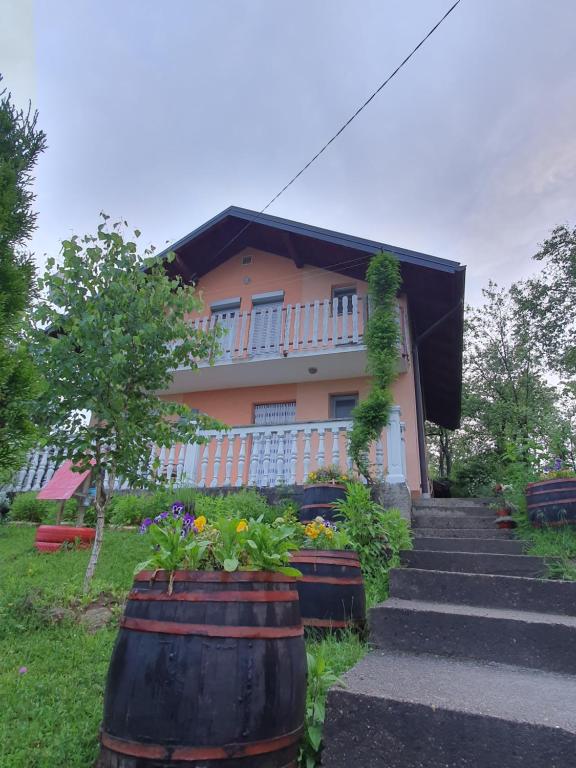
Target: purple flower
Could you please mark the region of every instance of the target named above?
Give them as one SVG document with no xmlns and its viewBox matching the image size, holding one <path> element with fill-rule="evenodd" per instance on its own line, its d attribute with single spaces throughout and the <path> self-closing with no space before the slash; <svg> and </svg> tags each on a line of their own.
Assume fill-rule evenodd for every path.
<svg viewBox="0 0 576 768">
<path fill-rule="evenodd" d="M 177 501 L 172 504 L 172 508 L 171 508 L 174 515 L 177 516 L 183 512 L 185 508 L 185 506 L 182 501 Z"/>
<path fill-rule="evenodd" d="M 562 462 L 561 458 L 557 457 L 554 461 L 553 470 L 556 471 L 561 471 L 562 469 L 563 462 Z"/>
<path fill-rule="evenodd" d="M 153 522 L 151 518 L 147 518 L 142 521 L 139 531 L 141 535 L 147 532 L 147 530 L 152 523 Z"/>
<path fill-rule="evenodd" d="M 19 675 L 23 675 L 27 673 L 28 671 L 27 667 L 23 666 L 19 668 L 18 673 Z"/>
<path fill-rule="evenodd" d="M 154 523 L 158 523 L 167 518 L 169 513 L 165 511 L 156 516 L 153 521 Z"/>
</svg>

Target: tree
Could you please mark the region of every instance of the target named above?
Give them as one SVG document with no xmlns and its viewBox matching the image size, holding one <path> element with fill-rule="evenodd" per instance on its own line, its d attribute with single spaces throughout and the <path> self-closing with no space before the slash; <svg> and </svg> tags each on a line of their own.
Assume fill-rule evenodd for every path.
<svg viewBox="0 0 576 768">
<path fill-rule="evenodd" d="M 401 280 L 398 260 L 394 255 L 386 252 L 380 252 L 371 259 L 367 272 L 368 291 L 370 303 L 370 312 L 365 331 L 368 362 L 368 372 L 373 376 L 371 389 L 367 397 L 358 404 L 353 413 L 353 425 L 350 437 L 350 453 L 359 470 L 369 483 L 373 483 L 368 460 L 368 452 L 371 444 L 380 438 L 383 429 L 388 424 L 390 408 L 393 403 L 392 385 L 397 375 L 399 330 L 397 312 L 397 296 Z"/>
<path fill-rule="evenodd" d="M 23 316 L 31 300 L 35 275 L 33 261 L 25 251 L 25 244 L 35 228 L 36 215 L 32 210 L 34 196 L 30 189 L 32 181 L 31 173 L 46 143 L 45 134 L 37 128 L 37 112 L 32 113 L 30 108 L 25 112 L 15 107 L 8 92 L 3 89 L 0 93 L 0 479 L 5 479 L 22 464 L 25 452 L 33 439 L 35 431 L 30 415 L 30 404 L 38 392 L 38 378 L 21 338 Z"/>
<path fill-rule="evenodd" d="M 463 384 L 462 427 L 451 435 L 448 444 L 445 437 L 429 429 L 432 440 L 432 455 L 436 456 L 442 469 L 443 447 L 449 446 L 452 465 L 451 479 L 458 493 L 483 493 L 496 481 L 502 482 L 511 457 L 532 467 L 548 459 L 555 443 L 560 411 L 558 392 L 548 380 L 546 362 L 534 342 L 534 321 L 517 298 L 517 294 L 512 288 L 509 292 L 492 283 L 483 292 L 485 303 L 476 309 L 468 308 L 466 315 Z"/>
<path fill-rule="evenodd" d="M 60 262 L 50 258 L 44 278 L 38 283 L 44 295 L 35 312 L 32 339 L 37 362 L 47 384 L 39 403 L 38 414 L 52 431 L 50 439 L 61 459 L 69 458 L 79 472 L 91 469 L 95 480 L 96 536 L 83 587 L 87 591 L 97 563 L 103 537 L 106 510 L 117 478 L 127 479 L 133 487 L 149 484 L 141 472 L 147 464 L 152 445 L 167 445 L 198 440 L 198 429 L 216 426 L 207 416 L 192 414 L 184 405 L 164 400 L 155 393 L 169 388 L 173 371 L 183 365 L 195 368 L 198 360 L 208 358 L 215 336 L 195 330 L 185 318 L 201 305 L 190 287 L 166 275 L 165 262 L 173 261 L 173 253 L 162 262 L 148 248 L 140 255 L 135 242 L 141 233 L 134 231 L 134 240 L 127 239 L 120 223 L 109 227 L 104 216 L 96 234 L 63 241 Z M 87 422 L 85 412 L 93 414 Z"/>
<path fill-rule="evenodd" d="M 531 319 L 533 331 L 532 343 L 557 374 L 572 381 L 576 381 L 576 315 L 574 311 L 576 304 L 576 227 L 559 226 L 555 228 L 534 257 L 535 261 L 542 262 L 543 268 L 535 277 L 519 283 L 513 287 L 512 292 L 516 301 L 526 316 Z"/>
</svg>

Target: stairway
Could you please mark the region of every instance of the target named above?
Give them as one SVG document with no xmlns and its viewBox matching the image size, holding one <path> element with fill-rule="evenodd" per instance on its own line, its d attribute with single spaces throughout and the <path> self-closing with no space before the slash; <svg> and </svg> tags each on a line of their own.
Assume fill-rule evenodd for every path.
<svg viewBox="0 0 576 768">
<path fill-rule="evenodd" d="M 390 599 L 370 611 L 370 640 L 375 649 L 343 677 L 345 687 L 334 687 L 328 695 L 324 745 L 323 768 L 576 768 L 576 582 L 546 581 L 546 562 L 524 554 L 523 542 L 513 539 L 513 532 L 496 529 L 494 514 L 485 500 L 437 499 L 418 501 L 413 510 L 414 550 L 402 554 L 405 567 L 390 572 Z"/>
</svg>

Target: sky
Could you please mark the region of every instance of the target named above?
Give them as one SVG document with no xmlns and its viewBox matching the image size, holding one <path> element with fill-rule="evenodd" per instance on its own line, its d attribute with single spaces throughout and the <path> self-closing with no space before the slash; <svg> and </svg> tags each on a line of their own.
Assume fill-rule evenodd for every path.
<svg viewBox="0 0 576 768">
<path fill-rule="evenodd" d="M 41 269 L 47 255 L 57 255 L 61 239 L 95 230 L 100 210 L 142 229 L 144 241 L 160 247 L 179 238 L 231 204 L 259 210 L 293 176 L 389 74 L 452 4 L 450 0 L 34 0 L 0 0 L 0 71 L 18 104 L 32 99 L 49 144 L 36 169 L 38 228 L 31 244 Z M 536 271 L 531 256 L 556 224 L 576 224 L 576 5 L 575 0 L 464 0 L 400 73 L 315 164 L 274 204 L 269 213 L 459 261 L 467 265 L 467 300 L 474 304 L 481 300 L 481 289 L 491 278 L 504 285 Z"/>
</svg>

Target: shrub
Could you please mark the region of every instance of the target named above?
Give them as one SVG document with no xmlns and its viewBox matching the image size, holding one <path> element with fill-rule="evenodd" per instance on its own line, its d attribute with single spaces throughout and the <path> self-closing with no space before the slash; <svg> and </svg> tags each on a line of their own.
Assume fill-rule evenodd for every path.
<svg viewBox="0 0 576 768">
<path fill-rule="evenodd" d="M 380 602 L 388 597 L 388 571 L 400 565 L 400 550 L 412 548 L 409 523 L 397 509 L 386 510 L 372 499 L 369 487 L 359 483 L 346 483 L 347 491 L 345 499 L 333 502 L 342 520 L 342 526 L 349 538 L 352 548 L 358 552 L 366 585 L 369 602 Z"/>
<path fill-rule="evenodd" d="M 112 525 L 139 525 L 144 518 L 153 517 L 171 504 L 172 500 L 172 494 L 166 490 L 159 490 L 149 494 L 143 494 L 139 495 L 133 494 L 119 495 L 112 498 L 111 509 L 109 515 L 109 520 Z"/>
<path fill-rule="evenodd" d="M 195 515 L 203 515 L 210 520 L 219 517 L 257 518 L 262 516 L 265 522 L 271 522 L 284 512 L 286 504 L 279 508 L 270 506 L 265 498 L 255 490 L 249 489 L 218 495 L 206 494 L 194 488 L 182 488 L 180 489 L 161 489 L 149 494 L 137 494 L 119 495 L 113 498 L 111 511 L 109 517 L 110 523 L 114 525 L 138 525 L 145 519 L 154 517 L 175 502 L 179 501 L 186 505 L 194 505 Z"/>
<path fill-rule="evenodd" d="M 31 491 L 32 492 L 20 493 L 15 496 L 10 507 L 10 519 L 17 521 L 24 521 L 38 523 L 55 523 L 59 507 L 59 502 L 44 501 L 37 499 L 37 492 Z M 75 499 L 69 499 L 65 504 L 63 518 L 67 520 L 74 520 L 77 514 L 78 504 Z"/>
</svg>

